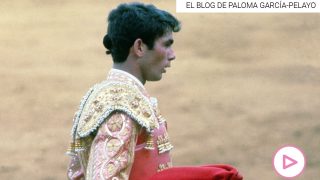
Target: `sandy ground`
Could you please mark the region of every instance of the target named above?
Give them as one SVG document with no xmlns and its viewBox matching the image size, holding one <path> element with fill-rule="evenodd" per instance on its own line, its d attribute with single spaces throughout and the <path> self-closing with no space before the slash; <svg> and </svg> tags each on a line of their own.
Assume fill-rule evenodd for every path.
<svg viewBox="0 0 320 180">
<path fill-rule="evenodd" d="M 306 172 L 296 179 L 315 180 L 320 177 L 320 149 L 319 144 L 320 130 L 319 113 L 320 103 L 320 50 L 320 14 L 175 14 L 183 23 L 183 30 L 175 36 L 175 47 L 177 58 L 161 82 L 146 84 L 151 95 L 158 97 L 162 111 L 169 123 L 169 129 L 172 141 L 175 146 L 173 153 L 174 165 L 193 165 L 215 163 L 228 163 L 237 167 L 247 180 L 272 180 L 281 179 L 274 171 L 272 165 L 272 156 L 279 147 L 288 144 L 296 145 L 304 151 L 307 161 Z M 120 1 L 50 0 L 1 0 L 0 9 L 0 79 L 1 83 L 0 94 L 1 101 L 0 108 L 0 179 L 20 180 L 24 179 L 59 180 L 65 178 L 68 159 L 64 154 L 69 142 L 69 136 L 73 115 L 81 98 L 91 85 L 102 80 L 111 66 L 111 57 L 105 55 L 101 40 L 106 30 L 106 15 Z M 160 7 L 175 13 L 175 1 L 155 1 L 149 1 Z"/>
</svg>

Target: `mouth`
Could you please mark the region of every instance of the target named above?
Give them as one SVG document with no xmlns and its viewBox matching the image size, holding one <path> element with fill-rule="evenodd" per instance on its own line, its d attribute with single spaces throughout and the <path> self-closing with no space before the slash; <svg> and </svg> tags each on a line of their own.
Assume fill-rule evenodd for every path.
<svg viewBox="0 0 320 180">
<path fill-rule="evenodd" d="M 167 70 L 165 69 L 170 67 L 170 63 L 169 65 L 167 65 L 163 68 L 162 72 L 165 73 L 166 73 Z"/>
<path fill-rule="evenodd" d="M 162 71 L 162 73 L 166 73 L 166 69 L 164 68 Z"/>
</svg>

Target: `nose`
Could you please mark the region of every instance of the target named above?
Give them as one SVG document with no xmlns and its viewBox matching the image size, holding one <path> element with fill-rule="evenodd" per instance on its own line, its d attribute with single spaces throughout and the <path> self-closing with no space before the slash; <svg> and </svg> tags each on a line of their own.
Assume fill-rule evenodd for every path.
<svg viewBox="0 0 320 180">
<path fill-rule="evenodd" d="M 171 61 L 175 59 L 176 57 L 173 49 L 171 48 L 170 48 L 168 56 L 168 60 Z"/>
</svg>

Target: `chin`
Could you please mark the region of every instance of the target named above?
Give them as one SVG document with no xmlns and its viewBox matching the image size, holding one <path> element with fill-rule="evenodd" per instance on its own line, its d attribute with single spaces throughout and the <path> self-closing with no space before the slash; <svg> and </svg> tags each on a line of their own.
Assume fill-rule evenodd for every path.
<svg viewBox="0 0 320 180">
<path fill-rule="evenodd" d="M 155 76 L 149 79 L 149 81 L 160 81 L 162 78 L 162 74 L 158 75 L 160 76 Z"/>
</svg>

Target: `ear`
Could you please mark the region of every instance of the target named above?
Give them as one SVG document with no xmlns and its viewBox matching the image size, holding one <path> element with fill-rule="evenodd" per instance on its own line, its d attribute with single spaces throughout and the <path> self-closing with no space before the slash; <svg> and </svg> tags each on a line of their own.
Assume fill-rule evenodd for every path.
<svg viewBox="0 0 320 180">
<path fill-rule="evenodd" d="M 138 56 L 138 57 L 142 57 L 144 55 L 146 46 L 140 38 L 139 38 L 135 40 L 133 46 L 133 48 L 134 54 Z"/>
</svg>

